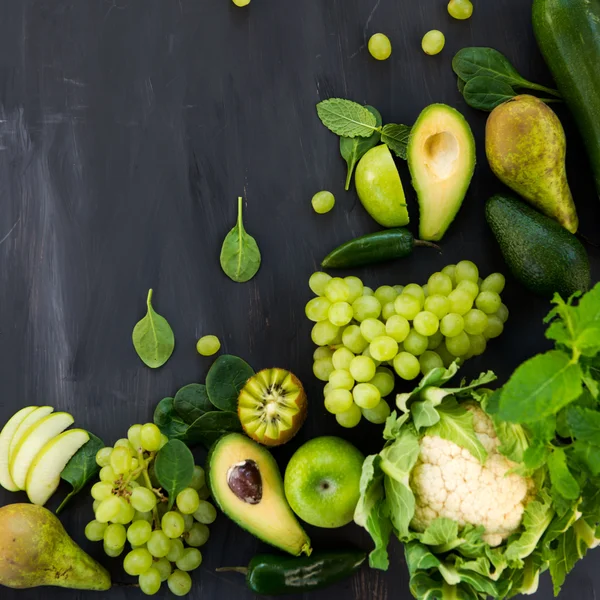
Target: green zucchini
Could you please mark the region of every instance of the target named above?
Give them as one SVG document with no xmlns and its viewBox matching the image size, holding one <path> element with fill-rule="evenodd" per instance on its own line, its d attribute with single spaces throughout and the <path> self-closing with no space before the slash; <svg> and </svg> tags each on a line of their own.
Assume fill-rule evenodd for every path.
<svg viewBox="0 0 600 600">
<path fill-rule="evenodd" d="M 534 33 L 541 52 L 556 82 L 558 88 L 574 117 L 584 141 L 594 176 L 597 190 L 600 197 L 600 0 L 534 0 L 532 12 Z"/>
</svg>

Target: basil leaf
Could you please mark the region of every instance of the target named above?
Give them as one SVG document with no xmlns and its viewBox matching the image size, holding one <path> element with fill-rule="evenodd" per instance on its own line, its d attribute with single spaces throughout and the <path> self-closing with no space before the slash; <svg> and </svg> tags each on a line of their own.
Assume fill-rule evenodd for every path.
<svg viewBox="0 0 600 600">
<path fill-rule="evenodd" d="M 337 98 L 332 98 L 321 102 L 317 104 L 317 113 L 323 124 L 334 133 L 340 136 L 353 138 L 358 136 L 361 137 L 369 137 L 377 130 L 376 117 L 365 107 L 355 102 L 349 100 Z"/>
<path fill-rule="evenodd" d="M 169 510 L 171 509 L 175 501 L 177 494 L 190 485 L 193 476 L 194 466 L 194 459 L 192 453 L 188 448 L 181 440 L 171 440 L 158 452 L 155 462 L 155 475 L 161 487 L 168 493 L 169 499 Z"/>
<path fill-rule="evenodd" d="M 100 469 L 96 461 L 96 455 L 99 450 L 104 447 L 103 441 L 88 431 L 89 437 L 89 441 L 85 444 L 74 454 L 65 467 L 61 474 L 61 478 L 72 486 L 72 490 L 66 497 L 57 509 L 56 514 L 60 513 L 73 496 L 80 492 L 89 480 L 97 475 Z"/>
<path fill-rule="evenodd" d="M 215 411 L 206 413 L 196 420 L 189 428 L 186 434 L 186 442 L 190 445 L 203 444 L 208 450 L 222 435 L 233 432 L 242 432 L 242 428 L 237 413 L 226 411 Z"/>
<path fill-rule="evenodd" d="M 184 437 L 188 429 L 188 425 L 175 410 L 174 405 L 174 398 L 168 397 L 161 400 L 156 407 L 154 414 L 154 423 L 158 426 L 162 433 L 170 439 L 176 439 Z"/>
<path fill-rule="evenodd" d="M 345 190 L 349 189 L 352 176 L 355 167 L 358 162 L 366 152 L 376 146 L 379 142 L 381 137 L 379 131 L 375 131 L 367 138 L 356 137 L 352 138 L 346 137 L 340 137 L 340 152 L 347 164 L 347 175 L 346 179 Z M 382 119 L 378 110 L 371 106 L 364 107 L 375 116 L 377 128 L 382 126 Z"/>
<path fill-rule="evenodd" d="M 226 236 L 223 243 L 220 256 L 220 262 L 222 269 L 227 276 L 234 281 L 241 283 L 249 281 L 256 274 L 260 267 L 261 261 L 261 254 L 255 239 L 245 231 L 242 218 L 243 202 L 242 197 L 238 197 L 238 213 L 237 224 Z"/>
<path fill-rule="evenodd" d="M 579 485 L 568 469 L 565 452 L 562 448 L 554 448 L 552 452 L 548 457 L 547 461 L 551 482 L 553 487 L 560 495 L 569 500 L 576 500 L 579 496 L 581 490 Z"/>
<path fill-rule="evenodd" d="M 215 410 L 208 397 L 206 390 L 206 386 L 202 384 L 192 383 L 181 388 L 176 394 L 173 403 L 174 408 L 177 414 L 182 418 L 184 422 L 190 425 L 200 417 L 206 413 Z"/>
<path fill-rule="evenodd" d="M 396 124 L 387 124 L 382 128 L 381 139 L 382 143 L 386 144 L 397 156 L 403 160 L 407 160 L 407 147 L 412 127 L 406 125 Z"/>
<path fill-rule="evenodd" d="M 158 368 L 165 364 L 171 355 L 174 349 L 174 335 L 172 330 L 166 319 L 154 311 L 151 303 L 153 290 L 150 288 L 147 298 L 147 315 L 135 325 L 132 336 L 134 346 L 138 355 L 145 364 L 151 368 Z"/>
<path fill-rule="evenodd" d="M 237 412 L 237 405 L 239 393 L 249 378 L 255 374 L 253 369 L 245 361 L 238 357 L 230 355 L 221 355 L 212 365 L 206 377 L 206 387 L 209 399 L 214 406 L 224 411 Z"/>
<path fill-rule="evenodd" d="M 463 91 L 464 98 L 468 105 L 475 109 L 491 112 L 497 106 L 518 95 L 511 86 L 505 82 L 501 80 L 483 76 L 478 76 L 466 82 Z"/>
</svg>

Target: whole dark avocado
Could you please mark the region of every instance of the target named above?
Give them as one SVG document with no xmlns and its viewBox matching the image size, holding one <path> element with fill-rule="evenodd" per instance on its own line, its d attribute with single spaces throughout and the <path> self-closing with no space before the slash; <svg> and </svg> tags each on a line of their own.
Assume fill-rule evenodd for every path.
<svg viewBox="0 0 600 600">
<path fill-rule="evenodd" d="M 523 286 L 537 294 L 550 297 L 557 291 L 563 298 L 567 298 L 575 292 L 589 290 L 591 280 L 589 260 L 585 249 L 578 239 L 558 223 L 535 210 L 516 198 L 505 195 L 495 195 L 486 202 L 486 219 L 500 247 L 506 263 L 514 276 Z"/>
</svg>

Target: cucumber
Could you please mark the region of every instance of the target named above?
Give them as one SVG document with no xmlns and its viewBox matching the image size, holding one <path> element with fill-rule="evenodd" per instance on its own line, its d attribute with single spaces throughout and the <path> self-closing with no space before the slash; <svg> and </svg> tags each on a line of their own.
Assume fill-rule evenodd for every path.
<svg viewBox="0 0 600 600">
<path fill-rule="evenodd" d="M 533 27 L 537 43 L 562 95 L 575 119 L 584 142 L 594 175 L 597 190 L 600 197 L 600 0 L 534 0 L 532 9 Z"/>
</svg>

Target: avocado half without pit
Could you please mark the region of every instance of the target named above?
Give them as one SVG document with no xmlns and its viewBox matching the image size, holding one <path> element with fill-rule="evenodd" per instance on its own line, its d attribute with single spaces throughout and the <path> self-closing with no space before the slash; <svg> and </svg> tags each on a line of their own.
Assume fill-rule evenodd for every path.
<svg viewBox="0 0 600 600">
<path fill-rule="evenodd" d="M 279 368 L 264 369 L 249 379 L 239 394 L 238 403 L 238 415 L 242 426 L 245 433 L 254 440 L 266 446 L 276 446 L 286 443 L 295 435 L 304 422 L 307 412 L 307 398 L 301 382 L 289 371 Z"/>
</svg>

